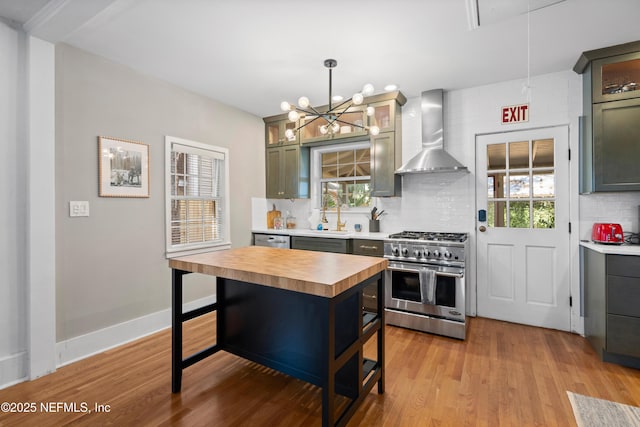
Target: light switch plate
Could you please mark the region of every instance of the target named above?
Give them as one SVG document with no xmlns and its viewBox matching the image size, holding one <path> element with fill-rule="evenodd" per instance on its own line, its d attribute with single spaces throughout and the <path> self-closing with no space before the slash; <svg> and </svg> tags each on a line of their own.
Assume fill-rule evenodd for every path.
<svg viewBox="0 0 640 427">
<path fill-rule="evenodd" d="M 70 217 L 89 217 L 89 201 L 70 201 L 69 203 Z"/>
</svg>

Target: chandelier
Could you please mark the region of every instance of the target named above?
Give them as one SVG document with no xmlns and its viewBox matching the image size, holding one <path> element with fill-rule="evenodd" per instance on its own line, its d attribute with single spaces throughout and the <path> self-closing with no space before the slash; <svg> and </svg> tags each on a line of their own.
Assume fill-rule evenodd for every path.
<svg viewBox="0 0 640 427">
<path fill-rule="evenodd" d="M 361 91 L 356 93 L 349 99 L 335 106 L 332 105 L 334 99 L 332 95 L 332 69 L 338 65 L 336 59 L 326 59 L 323 64 L 329 71 L 329 98 L 328 109 L 325 111 L 320 111 L 310 105 L 309 97 L 301 96 L 298 100 L 297 105 L 290 104 L 289 102 L 283 101 L 280 106 L 283 111 L 288 111 L 288 119 L 292 122 L 296 122 L 304 115 L 308 115 L 314 117 L 310 120 L 306 121 L 295 129 L 287 129 L 284 136 L 289 140 L 295 139 L 295 135 L 300 129 L 313 123 L 319 119 L 324 119 L 327 124 L 322 124 L 319 128 L 320 133 L 323 135 L 339 133 L 342 124 L 367 131 L 372 135 L 378 135 L 380 131 L 378 126 L 368 126 L 358 123 L 353 123 L 342 118 L 343 114 L 347 112 L 354 105 L 360 105 L 364 102 L 364 97 L 372 95 L 374 91 L 374 86 L 368 83 L 364 85 Z M 375 108 L 369 105 L 366 109 L 367 116 L 372 116 L 375 112 Z"/>
</svg>

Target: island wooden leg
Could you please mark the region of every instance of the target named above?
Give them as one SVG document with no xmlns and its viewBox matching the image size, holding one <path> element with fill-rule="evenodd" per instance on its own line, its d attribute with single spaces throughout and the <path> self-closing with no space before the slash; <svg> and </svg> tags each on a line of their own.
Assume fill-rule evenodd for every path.
<svg viewBox="0 0 640 427">
<path fill-rule="evenodd" d="M 335 311 L 335 302 L 332 300 L 328 300 L 328 318 L 326 324 L 327 329 L 324 331 L 325 335 L 326 345 L 325 361 L 326 366 L 325 371 L 326 372 L 322 389 L 322 423 L 323 427 L 334 426 L 335 402 Z"/>
<path fill-rule="evenodd" d="M 377 282 L 378 291 L 377 294 L 377 308 L 379 315 L 381 328 L 377 332 L 377 358 L 381 373 L 378 383 L 378 394 L 383 394 L 385 386 L 385 363 L 384 356 L 385 352 L 384 347 L 385 305 L 385 273 L 383 272 Z"/>
<path fill-rule="evenodd" d="M 178 393 L 181 389 L 182 365 L 182 321 L 181 317 L 182 311 L 182 280 L 184 272 L 176 269 L 172 269 L 172 393 Z"/>
</svg>

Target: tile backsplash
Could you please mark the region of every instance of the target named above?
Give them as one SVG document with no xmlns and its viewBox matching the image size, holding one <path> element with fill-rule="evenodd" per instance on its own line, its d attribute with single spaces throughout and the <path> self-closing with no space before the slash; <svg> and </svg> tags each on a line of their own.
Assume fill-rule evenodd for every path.
<svg viewBox="0 0 640 427">
<path fill-rule="evenodd" d="M 384 214 L 380 219 L 380 231 L 384 233 L 392 233 L 405 230 L 432 231 L 471 232 L 474 227 L 474 182 L 472 174 L 463 172 L 445 173 L 404 175 L 403 180 L 403 197 L 381 198 L 374 198 L 373 203 L 379 210 L 385 210 Z M 254 198 L 252 202 L 253 210 L 253 228 L 266 227 L 266 211 L 271 209 L 273 205 L 285 216 L 287 210 L 297 219 L 297 228 L 311 228 L 309 218 L 312 213 L 312 202 L 308 199 L 277 200 Z M 369 211 L 341 210 L 341 219 L 347 221 L 347 229 L 352 230 L 355 223 L 361 224 L 364 231 L 368 231 Z M 331 228 L 335 227 L 336 213 L 326 213 Z"/>
<path fill-rule="evenodd" d="M 636 233 L 640 231 L 640 192 L 619 192 L 617 193 L 597 193 L 580 195 L 579 199 L 580 227 L 580 239 L 590 239 L 591 235 L 591 229 L 594 222 L 620 223 L 624 232 L 634 232 Z"/>
</svg>

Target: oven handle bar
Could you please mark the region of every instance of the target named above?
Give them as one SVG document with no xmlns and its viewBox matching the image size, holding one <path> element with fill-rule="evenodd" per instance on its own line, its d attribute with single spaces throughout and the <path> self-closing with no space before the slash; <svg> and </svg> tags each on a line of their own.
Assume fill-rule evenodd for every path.
<svg viewBox="0 0 640 427">
<path fill-rule="evenodd" d="M 391 271 L 408 272 L 412 272 L 419 273 L 420 269 L 418 268 L 414 269 L 408 268 L 396 268 L 390 266 L 386 268 Z M 461 278 L 465 275 L 462 273 L 456 273 L 440 272 L 436 271 L 436 275 L 441 276 L 450 277 Z M 424 267 L 427 268 L 429 267 Z"/>
</svg>

